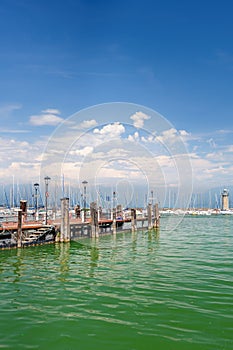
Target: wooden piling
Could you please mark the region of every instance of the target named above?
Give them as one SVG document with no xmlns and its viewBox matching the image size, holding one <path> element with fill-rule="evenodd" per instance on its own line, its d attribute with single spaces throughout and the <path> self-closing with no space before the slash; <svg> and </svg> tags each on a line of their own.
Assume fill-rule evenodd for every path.
<svg viewBox="0 0 233 350">
<path fill-rule="evenodd" d="M 137 230 L 136 215 L 136 209 L 131 209 L 131 228 L 132 232 L 133 232 Z"/>
<path fill-rule="evenodd" d="M 153 228 L 152 221 L 152 205 L 150 204 L 148 204 L 147 209 L 148 224 L 148 228 L 149 230 Z"/>
<path fill-rule="evenodd" d="M 156 203 L 154 207 L 154 223 L 153 227 L 155 228 L 159 228 L 160 226 L 160 217 L 158 203 Z"/>
<path fill-rule="evenodd" d="M 69 213 L 69 198 L 62 198 L 61 201 L 61 221 L 60 238 L 60 242 L 69 242 L 70 240 L 70 232 Z"/>
<path fill-rule="evenodd" d="M 118 204 L 120 205 L 117 205 L 116 214 L 117 217 L 122 217 L 122 205 Z"/>
<path fill-rule="evenodd" d="M 91 224 L 91 237 L 97 237 L 99 236 L 99 232 L 98 217 L 98 211 L 96 202 L 92 202 L 90 205 Z"/>
<path fill-rule="evenodd" d="M 116 208 L 113 208 L 112 214 L 113 222 L 112 224 L 113 234 L 116 234 Z"/>
<path fill-rule="evenodd" d="M 17 247 L 20 248 L 21 248 L 22 244 L 22 212 L 23 214 L 22 209 L 19 209 L 18 212 L 18 219 L 17 234 Z"/>
<path fill-rule="evenodd" d="M 102 208 L 100 205 L 98 208 L 98 220 L 100 220 L 102 216 Z"/>
<path fill-rule="evenodd" d="M 22 211 L 22 220 L 25 221 L 26 221 L 27 215 L 27 200 L 20 200 L 20 208 Z"/>
</svg>

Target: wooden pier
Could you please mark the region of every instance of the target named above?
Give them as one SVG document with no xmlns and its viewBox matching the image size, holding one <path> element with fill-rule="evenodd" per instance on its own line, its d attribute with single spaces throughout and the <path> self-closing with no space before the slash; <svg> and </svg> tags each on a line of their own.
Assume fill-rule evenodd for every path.
<svg viewBox="0 0 233 350">
<path fill-rule="evenodd" d="M 18 211 L 18 221 L 14 222 L 2 223 L 0 227 L 0 249 L 13 248 L 19 248 L 31 245 L 40 245 L 44 243 L 63 242 L 68 242 L 75 239 L 92 237 L 92 238 L 107 234 L 114 234 L 127 231 L 135 232 L 139 229 L 144 230 L 158 229 L 160 224 L 160 218 L 158 204 L 152 205 L 148 205 L 145 217 L 137 216 L 137 212 L 135 208 L 130 209 L 130 216 L 124 217 L 121 211 L 121 205 L 117 208 L 113 208 L 111 215 L 111 219 L 101 216 L 96 203 L 92 202 L 90 205 L 90 216 L 88 219 L 85 214 L 84 219 L 79 216 L 75 218 L 70 218 L 69 211 L 69 198 L 61 198 L 61 219 L 52 220 L 48 219 L 46 225 L 39 221 L 26 221 L 26 207 L 25 203 L 21 203 L 20 209 Z M 48 231 L 47 237 L 46 234 L 39 236 L 39 234 L 47 231 Z M 10 242 L 10 235 L 12 238 L 12 242 Z M 9 242 L 5 245 L 7 238 Z M 50 227 L 52 231 L 49 231 Z M 53 233 L 51 238 L 51 232 Z"/>
<path fill-rule="evenodd" d="M 131 216 L 126 218 L 120 217 L 116 215 L 120 213 L 114 208 L 112 212 L 112 218 L 110 219 L 102 217 L 99 218 L 97 206 L 95 202 L 92 202 L 90 206 L 90 217 L 83 222 L 81 218 L 71 219 L 67 221 L 68 213 L 68 198 L 65 198 L 60 200 L 67 203 L 67 206 L 61 205 L 61 208 L 63 208 L 61 215 L 61 220 L 53 221 L 53 223 L 56 227 L 59 233 L 57 237 L 57 241 L 63 242 L 79 238 L 88 237 L 98 237 L 105 234 L 115 234 L 120 232 L 129 231 L 135 232 L 139 229 L 144 230 L 158 229 L 160 225 L 160 217 L 159 213 L 158 204 L 154 204 L 153 209 L 151 204 L 148 205 L 147 210 L 147 217 L 137 217 L 135 208 L 131 208 Z M 66 234 L 66 240 L 63 239 Z M 69 231 L 68 237 L 67 235 L 67 231 Z"/>
</svg>

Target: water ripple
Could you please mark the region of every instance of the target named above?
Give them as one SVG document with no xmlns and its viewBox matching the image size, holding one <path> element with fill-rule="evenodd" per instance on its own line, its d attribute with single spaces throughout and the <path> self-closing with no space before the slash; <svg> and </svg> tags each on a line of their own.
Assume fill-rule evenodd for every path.
<svg viewBox="0 0 233 350">
<path fill-rule="evenodd" d="M 0 347 L 12 349 L 76 349 L 78 343 L 80 349 L 120 349 L 124 350 L 159 349 L 233 349 L 232 325 L 233 321 L 232 288 L 233 277 L 233 236 L 229 230 L 232 225 L 224 226 L 224 221 L 216 223 L 215 218 L 185 218 L 179 227 L 171 233 L 162 230 L 152 233 L 141 232 L 102 237 L 98 240 L 84 240 L 67 244 L 28 248 L 24 250 L 2 251 L 0 257 L 1 308 L 0 327 Z M 218 233 L 222 226 L 222 234 Z"/>
</svg>

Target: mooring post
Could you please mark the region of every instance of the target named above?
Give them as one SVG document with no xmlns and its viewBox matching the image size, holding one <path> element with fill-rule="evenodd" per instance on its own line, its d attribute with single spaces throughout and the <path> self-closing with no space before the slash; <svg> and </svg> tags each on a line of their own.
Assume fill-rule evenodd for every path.
<svg viewBox="0 0 233 350">
<path fill-rule="evenodd" d="M 116 212 L 117 218 L 119 217 L 122 217 L 122 205 L 120 204 L 118 205 L 117 206 L 117 214 Z"/>
<path fill-rule="evenodd" d="M 156 203 L 154 207 L 154 223 L 153 227 L 155 228 L 159 228 L 160 226 L 160 217 L 158 203 Z"/>
<path fill-rule="evenodd" d="M 69 198 L 62 198 L 61 201 L 61 223 L 60 242 L 69 242 L 70 240 L 70 232 L 69 213 Z"/>
<path fill-rule="evenodd" d="M 19 209 L 18 212 L 18 220 L 17 235 L 17 246 L 19 249 L 22 245 L 22 209 Z"/>
<path fill-rule="evenodd" d="M 85 221 L 85 215 L 84 210 L 82 207 L 81 214 L 81 220 L 83 224 Z"/>
<path fill-rule="evenodd" d="M 27 215 L 27 200 L 20 200 L 20 208 L 22 211 L 22 217 L 23 221 L 26 221 Z"/>
<path fill-rule="evenodd" d="M 116 234 L 116 227 L 117 229 L 116 220 L 116 208 L 113 208 L 112 214 L 113 220 L 112 226 L 113 230 L 113 234 Z"/>
<path fill-rule="evenodd" d="M 136 217 L 136 209 L 131 209 L 131 228 L 132 232 L 136 231 L 137 230 Z"/>
<path fill-rule="evenodd" d="M 96 202 L 92 202 L 90 205 L 91 224 L 91 237 L 97 237 L 99 236 L 99 232 L 98 217 L 98 213 L 97 206 Z"/>
<path fill-rule="evenodd" d="M 98 208 L 98 220 L 100 220 L 102 216 L 102 208 L 100 205 Z"/>
<path fill-rule="evenodd" d="M 152 229 L 153 225 L 152 227 L 152 205 L 150 204 L 148 204 L 147 209 L 148 224 L 148 229 Z"/>
</svg>

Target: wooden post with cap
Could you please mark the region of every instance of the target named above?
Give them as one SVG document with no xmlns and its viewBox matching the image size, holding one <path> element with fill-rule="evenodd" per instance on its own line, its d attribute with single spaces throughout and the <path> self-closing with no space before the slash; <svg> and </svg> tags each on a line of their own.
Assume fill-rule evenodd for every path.
<svg viewBox="0 0 233 350">
<path fill-rule="evenodd" d="M 153 228 L 152 223 L 152 205 L 149 203 L 147 207 L 147 211 L 148 223 L 148 229 L 152 229 Z"/>
<path fill-rule="evenodd" d="M 160 226 L 160 217 L 158 203 L 156 203 L 154 207 L 154 223 L 153 227 L 155 228 L 159 228 Z"/>
<path fill-rule="evenodd" d="M 19 209 L 18 212 L 18 219 L 17 234 L 17 247 L 20 248 L 21 248 L 22 244 L 22 212 L 23 214 L 22 209 Z"/>
<path fill-rule="evenodd" d="M 136 231 L 137 230 L 136 219 L 136 209 L 133 209 L 132 207 L 131 212 L 131 228 L 132 232 Z"/>
<path fill-rule="evenodd" d="M 113 234 L 116 234 L 117 227 L 116 220 L 116 208 L 113 208 L 112 213 L 113 223 L 112 224 Z"/>
<path fill-rule="evenodd" d="M 91 224 L 91 237 L 97 237 L 99 236 L 99 232 L 98 217 L 98 211 L 96 202 L 92 202 L 90 205 Z"/>
<path fill-rule="evenodd" d="M 61 221 L 60 238 L 60 242 L 69 242 L 70 240 L 70 232 L 69 213 L 69 198 L 62 198 L 61 201 Z"/>
</svg>

